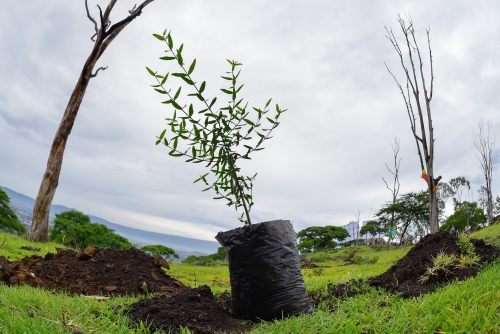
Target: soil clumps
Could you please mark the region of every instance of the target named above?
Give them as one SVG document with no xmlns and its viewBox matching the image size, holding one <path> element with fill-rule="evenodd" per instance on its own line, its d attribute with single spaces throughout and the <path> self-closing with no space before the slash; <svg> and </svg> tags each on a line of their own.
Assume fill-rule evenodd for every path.
<svg viewBox="0 0 500 334">
<path fill-rule="evenodd" d="M 190 288 L 165 273 L 162 267 L 167 268 L 169 263 L 159 256 L 153 257 L 137 249 L 120 250 L 96 247 L 92 246 L 78 253 L 70 249 L 57 249 L 57 254 L 49 253 L 43 257 L 35 255 L 9 263 L 4 257 L 0 257 L 0 280 L 10 285 L 26 284 L 56 291 L 65 290 L 73 294 L 94 295 L 140 295 L 150 293 L 158 295 L 176 293 Z"/>
<path fill-rule="evenodd" d="M 361 280 L 353 280 L 339 284 L 329 284 L 325 292 L 311 295 L 312 302 L 316 307 L 323 301 L 329 303 L 332 298 L 351 298 L 359 294 L 363 294 L 369 291 L 370 287 L 380 287 L 394 293 L 398 293 L 404 298 L 417 297 L 421 295 L 433 292 L 438 284 L 446 283 L 456 280 L 463 280 L 477 275 L 484 263 L 491 262 L 500 257 L 500 248 L 494 246 L 486 245 L 483 240 L 470 239 L 471 249 L 478 258 L 475 264 L 464 265 L 464 262 L 460 263 L 462 257 L 467 256 L 466 251 L 459 246 L 459 239 L 455 233 L 441 232 L 430 234 L 422 239 L 401 259 L 384 273 L 378 276 L 370 278 L 365 282 Z M 435 266 L 437 257 L 448 258 L 447 264 Z"/>
<path fill-rule="evenodd" d="M 151 325 L 151 331 L 162 330 L 166 332 L 172 331 L 179 334 L 181 326 L 189 329 L 197 334 L 230 333 L 244 333 L 250 330 L 250 325 L 242 324 L 239 320 L 232 318 L 230 314 L 216 301 L 209 287 L 205 285 L 198 288 L 184 291 L 170 297 L 158 297 L 147 299 L 143 299 L 129 306 L 128 310 L 128 314 L 131 319 L 136 322 L 141 321 L 147 325 Z"/>
<path fill-rule="evenodd" d="M 416 297 L 422 294 L 433 292 L 437 283 L 446 283 L 455 280 L 464 280 L 470 277 L 476 276 L 480 270 L 480 266 L 486 262 L 491 262 L 500 257 L 500 248 L 484 244 L 484 240 L 470 239 L 470 242 L 473 246 L 473 251 L 479 258 L 476 264 L 472 265 L 461 265 L 459 261 L 462 256 L 467 256 L 466 252 L 459 245 L 459 239 L 455 233 L 443 232 L 430 234 L 421 239 L 410 251 L 394 265 L 381 275 L 368 279 L 368 285 L 375 287 L 381 287 L 393 292 L 400 293 L 404 298 Z M 441 255 L 453 256 L 456 261 L 440 267 L 436 265 L 435 259 Z M 429 268 L 436 268 L 436 270 L 429 274 Z M 424 281 L 423 279 L 426 274 L 428 278 Z"/>
</svg>

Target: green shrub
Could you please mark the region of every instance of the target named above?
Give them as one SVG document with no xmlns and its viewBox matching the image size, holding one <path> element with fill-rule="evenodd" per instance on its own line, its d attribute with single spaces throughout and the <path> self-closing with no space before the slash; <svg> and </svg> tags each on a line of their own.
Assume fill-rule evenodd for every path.
<svg viewBox="0 0 500 334">
<path fill-rule="evenodd" d="M 14 211 L 10 208 L 9 204 L 10 200 L 6 192 L 0 189 L 0 231 L 2 231 L 13 234 L 16 234 L 20 236 L 25 235 L 27 232 L 25 226 L 19 222 L 18 218 Z"/>
<path fill-rule="evenodd" d="M 103 247 L 125 249 L 134 247 L 127 239 L 117 234 L 111 229 L 102 224 L 92 223 L 87 215 L 74 210 L 69 210 L 56 215 L 53 228 L 49 230 L 49 239 L 67 246 L 82 249 L 93 245 Z"/>
</svg>

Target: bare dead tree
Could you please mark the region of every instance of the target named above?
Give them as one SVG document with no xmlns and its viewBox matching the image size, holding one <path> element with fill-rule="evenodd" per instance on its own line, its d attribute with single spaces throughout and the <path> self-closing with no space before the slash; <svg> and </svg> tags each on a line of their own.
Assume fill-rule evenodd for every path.
<svg viewBox="0 0 500 334">
<path fill-rule="evenodd" d="M 55 135 L 48 159 L 46 170 L 43 177 L 35 203 L 33 211 L 33 217 L 31 231 L 28 238 L 33 241 L 39 241 L 43 242 L 48 240 L 48 221 L 51 204 L 57 187 L 62 165 L 64 150 L 82 101 L 89 83 L 90 79 L 96 77 L 100 70 L 106 71 L 107 67 L 99 67 L 94 73 L 93 70 L 98 60 L 110 44 L 126 26 L 142 13 L 143 8 L 155 0 L 145 0 L 139 6 L 135 6 L 129 12 L 130 15 L 124 19 L 112 25 L 110 19 L 110 13 L 118 0 L 111 0 L 103 13 L 100 6 L 98 4 L 99 14 L 99 23 L 91 16 L 88 7 L 87 0 L 85 0 L 85 5 L 87 16 L 94 25 L 95 33 L 90 39 L 95 43 L 89 56 L 84 65 L 79 78 L 71 95 L 62 119 Z"/>
<path fill-rule="evenodd" d="M 385 163 L 387 169 L 393 176 L 393 182 L 391 187 L 389 187 L 388 182 L 382 177 L 383 180 L 386 185 L 387 189 L 391 192 L 392 196 L 392 204 L 395 205 L 397 197 L 399 192 L 400 186 L 399 177 L 399 173 L 401 158 L 398 159 L 398 156 L 400 148 L 400 139 L 395 136 L 393 141 L 388 138 L 387 140 L 393 151 L 394 165 L 394 171 Z M 394 217 L 395 213 L 393 211 L 391 221 L 389 226 L 394 226 Z"/>
<path fill-rule="evenodd" d="M 357 223 L 358 223 L 358 230 L 356 232 L 356 245 L 359 245 L 359 237 L 360 225 L 359 227 L 360 221 L 360 211 L 359 208 L 355 214 Z"/>
<path fill-rule="evenodd" d="M 401 65 L 404 71 L 406 82 L 406 90 L 401 86 L 399 82 L 386 64 L 385 65 L 387 69 L 395 81 L 403 97 L 408 116 L 410 121 L 410 125 L 416 144 L 422 172 L 422 178 L 427 181 L 430 202 L 429 206 L 430 216 L 430 225 L 431 233 L 435 233 L 439 231 L 438 215 L 437 186 L 442 176 L 434 177 L 434 131 L 432 123 L 431 110 L 430 103 L 432 99 L 434 78 L 433 73 L 433 68 L 432 53 L 430 43 L 430 29 L 426 29 L 429 52 L 430 70 L 430 85 L 428 91 L 426 86 L 422 58 L 415 36 L 414 24 L 410 16 L 406 16 L 408 23 L 398 14 L 397 20 L 404 35 L 408 54 L 404 55 L 393 32 L 386 27 L 387 37 L 396 51 L 399 57 Z M 423 90 L 423 96 L 421 96 L 420 85 Z M 417 66 L 414 61 L 414 57 L 418 61 Z M 416 108 L 416 115 L 415 113 L 414 104 Z"/>
<path fill-rule="evenodd" d="M 482 117 L 477 121 L 479 131 L 475 136 L 473 133 L 473 141 L 477 151 L 476 156 L 481 164 L 486 184 L 485 188 L 486 192 L 486 211 L 489 225 L 493 223 L 494 213 L 493 197 L 492 192 L 492 180 L 493 160 L 492 155 L 495 147 L 496 137 L 494 134 L 492 139 L 490 135 L 492 125 L 490 121 L 485 121 Z"/>
</svg>

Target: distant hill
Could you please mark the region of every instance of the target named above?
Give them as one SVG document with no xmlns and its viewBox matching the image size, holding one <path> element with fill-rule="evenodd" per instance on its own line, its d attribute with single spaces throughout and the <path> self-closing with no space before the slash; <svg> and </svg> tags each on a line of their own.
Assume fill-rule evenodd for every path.
<svg viewBox="0 0 500 334">
<path fill-rule="evenodd" d="M 204 255 L 216 253 L 217 249 L 220 245 L 216 242 L 183 237 L 153 232 L 133 228 L 114 223 L 96 216 L 88 215 L 93 222 L 102 224 L 112 229 L 118 234 L 128 239 L 130 242 L 139 244 L 140 246 L 158 244 L 164 245 L 174 249 L 181 257 L 186 257 L 189 255 Z M 6 187 L 0 186 L 0 188 L 6 192 L 11 200 L 10 205 L 24 223 L 27 224 L 31 221 L 31 215 L 34 205 L 35 200 L 25 195 L 16 192 Z M 51 220 L 55 218 L 55 214 L 70 210 L 78 210 L 61 205 L 52 205 L 50 213 Z"/>
</svg>

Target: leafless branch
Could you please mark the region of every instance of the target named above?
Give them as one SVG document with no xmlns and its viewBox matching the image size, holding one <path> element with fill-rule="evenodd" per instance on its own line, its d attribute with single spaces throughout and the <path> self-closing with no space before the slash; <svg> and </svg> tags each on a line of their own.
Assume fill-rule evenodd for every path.
<svg viewBox="0 0 500 334">
<path fill-rule="evenodd" d="M 96 72 L 90 75 L 90 78 L 96 77 L 99 71 L 101 70 L 103 71 L 107 69 L 109 67 L 105 66 L 107 67 L 99 67 L 96 71 Z"/>
<path fill-rule="evenodd" d="M 430 29 L 427 30 L 427 39 L 429 47 L 429 52 L 431 64 L 431 76 L 430 91 L 427 91 L 421 54 L 416 40 L 414 24 L 410 15 L 406 15 L 406 21 L 398 13 L 397 20 L 404 36 L 404 41 L 406 44 L 404 54 L 392 30 L 385 27 L 387 33 L 386 37 L 391 43 L 397 54 L 406 79 L 406 92 L 386 64 L 387 69 L 395 81 L 404 99 L 405 104 L 410 122 L 410 126 L 415 140 L 422 170 L 427 169 L 428 189 L 430 196 L 430 210 L 431 232 L 434 233 L 439 230 L 437 215 L 437 199 L 435 194 L 437 185 L 441 177 L 434 178 L 434 142 L 435 142 L 431 115 L 430 102 L 432 98 L 433 86 L 433 78 L 432 55 L 430 44 Z M 426 113 L 426 122 L 424 116 L 423 106 L 420 99 L 420 85 L 422 86 L 425 103 Z M 417 118 L 418 120 L 418 126 L 419 130 L 417 130 Z"/>
<path fill-rule="evenodd" d="M 481 165 L 485 179 L 486 185 L 486 196 L 487 194 L 486 209 L 489 224 L 493 222 L 493 207 L 492 184 L 493 157 L 493 151 L 495 147 L 496 137 L 494 134 L 492 139 L 490 135 L 492 125 L 490 121 L 485 122 L 482 116 L 477 122 L 479 130 L 478 134 L 475 137 L 473 134 L 473 142 L 478 151 L 476 155 Z"/>
<path fill-rule="evenodd" d="M 87 0 L 85 0 L 85 4 L 87 15 L 90 21 L 94 23 L 95 35 L 90 39 L 94 41 L 93 38 L 93 37 L 97 35 L 98 31 L 98 27 L 97 23 L 94 18 L 90 16 L 90 15 L 88 7 Z"/>
</svg>

